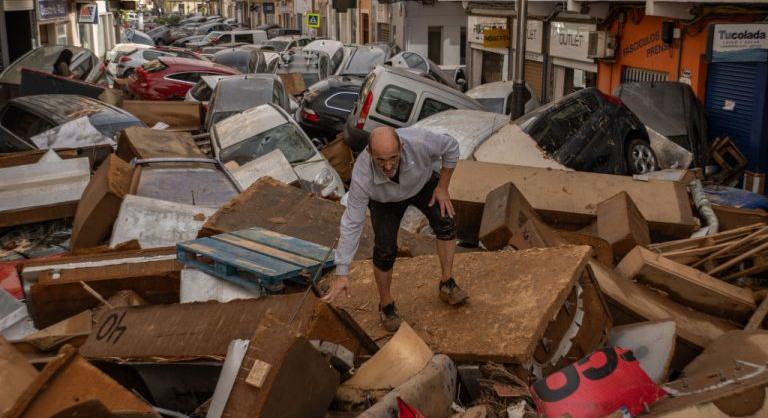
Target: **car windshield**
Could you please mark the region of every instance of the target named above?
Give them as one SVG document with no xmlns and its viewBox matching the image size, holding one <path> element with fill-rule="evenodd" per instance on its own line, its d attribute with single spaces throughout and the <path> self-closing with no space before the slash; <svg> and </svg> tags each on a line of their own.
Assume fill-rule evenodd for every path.
<svg viewBox="0 0 768 418">
<path fill-rule="evenodd" d="M 210 164 L 192 164 L 159 163 L 143 166 L 135 195 L 179 203 L 211 207 L 219 207 L 228 201 L 239 192 L 224 172 Z"/>
<path fill-rule="evenodd" d="M 353 75 L 364 76 L 368 74 L 375 66 L 383 63 L 386 55 L 384 51 L 379 48 L 371 47 L 373 48 L 357 48 L 351 55 L 345 68 L 341 73 L 341 75 Z"/>
<path fill-rule="evenodd" d="M 281 51 L 285 50 L 289 43 L 290 42 L 284 41 L 273 40 L 269 40 L 261 44 L 265 47 L 271 48 L 272 49 L 276 51 Z"/>
<path fill-rule="evenodd" d="M 291 122 L 282 124 L 232 145 L 226 148 L 221 151 L 221 161 L 225 163 L 230 161 L 234 161 L 241 165 L 245 164 L 276 149 L 281 150 L 290 163 L 297 163 L 305 161 L 312 157 L 315 153 L 315 151 L 295 125 Z"/>
<path fill-rule="evenodd" d="M 74 55 L 71 61 L 73 64 L 80 61 L 81 54 L 90 54 L 90 51 L 74 46 L 57 45 L 55 46 L 47 46 L 34 49 L 27 55 L 11 64 L 2 74 L 2 78 L 0 78 L 0 82 L 12 84 L 20 84 L 21 80 L 21 72 L 22 68 L 32 69 L 50 73 L 53 71 L 53 66 L 60 54 L 64 49 L 68 49 L 74 53 Z"/>
<path fill-rule="evenodd" d="M 501 114 L 505 114 L 504 109 L 504 98 L 475 98 L 487 111 Z"/>
</svg>

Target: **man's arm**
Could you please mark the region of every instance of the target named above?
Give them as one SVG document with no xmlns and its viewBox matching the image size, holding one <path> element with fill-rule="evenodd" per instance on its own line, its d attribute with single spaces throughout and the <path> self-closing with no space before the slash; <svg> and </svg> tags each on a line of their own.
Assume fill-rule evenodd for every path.
<svg viewBox="0 0 768 418">
<path fill-rule="evenodd" d="M 346 209 L 341 219 L 340 228 L 340 236 L 335 255 L 336 271 L 336 276 L 329 291 L 323 298 L 324 301 L 331 302 L 343 291 L 349 296 L 349 284 L 348 275 L 351 262 L 359 246 L 359 241 L 366 218 L 366 209 L 368 204 L 369 198 L 368 194 L 360 183 L 356 180 L 353 172 L 353 178 L 349 191 Z"/>
<path fill-rule="evenodd" d="M 411 134 L 417 139 L 417 143 L 426 150 L 431 160 L 441 159 L 440 179 L 437 186 L 434 191 L 430 204 L 431 207 L 436 201 L 440 206 L 441 216 L 446 217 L 455 217 L 455 212 L 448 191 L 451 178 L 460 156 L 460 150 L 458 142 L 455 138 L 447 134 L 437 133 L 424 129 L 416 128 L 405 128 L 412 130 Z"/>
</svg>

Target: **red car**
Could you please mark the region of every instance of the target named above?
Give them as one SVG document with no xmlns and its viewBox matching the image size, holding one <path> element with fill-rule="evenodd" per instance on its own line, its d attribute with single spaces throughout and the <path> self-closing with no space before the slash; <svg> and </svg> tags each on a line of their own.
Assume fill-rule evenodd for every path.
<svg viewBox="0 0 768 418">
<path fill-rule="evenodd" d="M 141 100 L 182 100 L 190 89 L 200 80 L 201 76 L 210 75 L 235 75 L 240 74 L 239 70 L 210 62 L 183 58 L 159 57 L 158 59 L 145 63 L 132 74 L 127 85 L 128 92 L 131 97 Z"/>
</svg>

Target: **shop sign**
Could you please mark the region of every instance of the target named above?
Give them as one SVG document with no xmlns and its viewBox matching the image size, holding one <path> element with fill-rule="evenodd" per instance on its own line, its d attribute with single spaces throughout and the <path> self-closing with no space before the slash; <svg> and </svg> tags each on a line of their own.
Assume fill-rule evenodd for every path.
<svg viewBox="0 0 768 418">
<path fill-rule="evenodd" d="M 79 4 L 78 23 L 85 24 L 98 24 L 98 8 L 97 4 L 89 3 L 84 4 Z"/>
<path fill-rule="evenodd" d="M 275 6 L 274 3 L 264 3 L 263 6 L 263 10 L 264 14 L 274 14 L 275 10 Z"/>
<path fill-rule="evenodd" d="M 509 31 L 504 28 L 488 28 L 483 31 L 483 46 L 486 48 L 505 48 L 509 47 L 510 41 Z"/>
<path fill-rule="evenodd" d="M 596 30 L 596 25 L 592 24 L 588 24 L 567 22 L 551 22 L 550 39 L 549 51 L 551 56 L 592 63 L 595 61 L 588 57 L 588 44 L 589 32 Z"/>
<path fill-rule="evenodd" d="M 491 28 L 500 29 L 506 29 L 506 18 L 479 16 L 468 16 L 468 25 L 471 29 L 470 37 L 469 41 L 476 43 L 484 43 L 484 31 Z"/>
<path fill-rule="evenodd" d="M 714 24 L 709 26 L 709 62 L 761 62 L 768 61 L 768 23 L 754 23 L 750 24 Z"/>
<path fill-rule="evenodd" d="M 543 34 L 543 22 L 538 20 L 527 20 L 526 23 L 527 28 L 526 33 L 526 47 L 525 49 L 528 54 L 530 52 L 538 54 L 542 54 Z M 517 45 L 516 40 L 517 36 L 516 32 L 512 34 L 512 43 L 513 47 Z M 516 18 L 513 22 L 513 28 L 516 27 Z"/>
<path fill-rule="evenodd" d="M 39 20 L 47 20 L 67 18 L 68 11 L 67 6 L 67 0 L 37 0 L 37 15 Z"/>
<path fill-rule="evenodd" d="M 312 28 L 316 28 L 314 29 L 320 28 L 320 15 L 316 13 L 310 13 L 306 14 L 307 23 L 307 27 Z"/>
<path fill-rule="evenodd" d="M 656 31 L 636 40 L 628 42 L 626 44 L 621 50 L 623 55 L 626 56 L 632 55 L 638 51 L 643 51 L 644 57 L 649 58 L 653 57 L 669 49 L 670 45 L 662 42 L 661 35 L 661 30 Z"/>
</svg>

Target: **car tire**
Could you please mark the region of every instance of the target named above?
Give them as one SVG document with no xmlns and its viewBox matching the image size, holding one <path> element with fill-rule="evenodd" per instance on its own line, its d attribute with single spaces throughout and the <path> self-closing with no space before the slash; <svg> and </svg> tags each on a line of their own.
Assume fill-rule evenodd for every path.
<svg viewBox="0 0 768 418">
<path fill-rule="evenodd" d="M 627 141 L 626 152 L 626 160 L 629 173 L 633 175 L 638 174 L 645 174 L 654 171 L 658 169 L 658 161 L 648 141 L 640 138 L 635 138 Z"/>
</svg>

